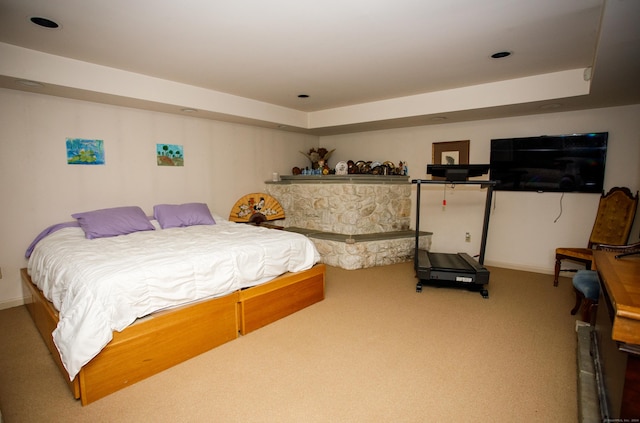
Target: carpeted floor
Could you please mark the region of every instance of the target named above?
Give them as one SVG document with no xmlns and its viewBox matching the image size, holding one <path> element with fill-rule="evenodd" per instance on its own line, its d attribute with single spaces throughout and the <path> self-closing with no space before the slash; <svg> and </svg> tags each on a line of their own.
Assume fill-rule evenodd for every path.
<svg viewBox="0 0 640 423">
<path fill-rule="evenodd" d="M 84 407 L 73 399 L 23 306 L 0 311 L 0 406 L 4 422 L 181 422 L 185 421 L 242 422 L 577 422 L 576 353 L 575 318 L 568 313 L 574 302 L 570 280 L 562 277 L 559 287 L 553 288 L 552 276 L 490 267 L 489 299 L 483 299 L 480 294 L 459 289 L 427 287 L 417 294 L 411 261 L 403 264 L 350 271 L 328 267 L 326 300 Z"/>
</svg>

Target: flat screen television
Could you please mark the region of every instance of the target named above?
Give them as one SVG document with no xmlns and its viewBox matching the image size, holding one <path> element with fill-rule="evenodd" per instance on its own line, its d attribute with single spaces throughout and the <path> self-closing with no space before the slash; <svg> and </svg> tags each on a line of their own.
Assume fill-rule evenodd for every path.
<svg viewBox="0 0 640 423">
<path fill-rule="evenodd" d="M 603 189 L 608 136 L 608 132 L 496 139 L 491 139 L 490 168 L 490 180 L 498 181 L 494 189 L 512 191 L 567 192 L 601 193 Z"/>
</svg>

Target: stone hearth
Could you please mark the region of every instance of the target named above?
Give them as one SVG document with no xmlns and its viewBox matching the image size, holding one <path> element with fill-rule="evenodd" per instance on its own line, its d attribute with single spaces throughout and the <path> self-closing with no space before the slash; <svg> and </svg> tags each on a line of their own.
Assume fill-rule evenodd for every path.
<svg viewBox="0 0 640 423">
<path fill-rule="evenodd" d="M 374 175 L 283 176 L 280 182 L 266 181 L 266 192 L 278 200 L 285 210 L 286 218 L 277 222 L 288 230 L 305 234 L 314 242 L 325 264 L 350 270 L 402 262 L 413 259 L 415 244 L 415 231 L 410 229 L 411 195 L 411 185 L 407 177 Z M 422 232 L 418 242 L 421 249 L 430 249 L 431 233 Z"/>
</svg>

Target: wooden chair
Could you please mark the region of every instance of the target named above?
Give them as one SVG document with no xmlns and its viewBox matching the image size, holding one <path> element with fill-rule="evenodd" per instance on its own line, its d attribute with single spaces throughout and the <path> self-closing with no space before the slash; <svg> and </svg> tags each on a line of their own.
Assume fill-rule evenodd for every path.
<svg viewBox="0 0 640 423">
<path fill-rule="evenodd" d="M 558 280 L 561 269 L 561 260 L 568 260 L 584 264 L 587 269 L 591 269 L 594 249 L 601 244 L 621 246 L 627 243 L 638 205 L 638 191 L 634 197 L 627 187 L 614 187 L 608 193 L 601 196 L 594 225 L 586 248 L 557 248 L 555 252 L 556 260 L 554 278 L 554 286 L 558 286 Z"/>
<path fill-rule="evenodd" d="M 595 324 L 595 320 L 597 309 L 600 286 L 600 282 L 596 270 L 583 270 L 578 272 L 573 280 L 574 291 L 576 298 L 575 306 L 571 311 L 571 315 L 575 315 L 580 310 L 582 310 L 582 320 L 592 325 Z M 640 242 L 623 246 L 603 245 L 598 245 L 597 250 L 611 251 L 620 254 L 627 254 L 640 253 Z"/>
</svg>

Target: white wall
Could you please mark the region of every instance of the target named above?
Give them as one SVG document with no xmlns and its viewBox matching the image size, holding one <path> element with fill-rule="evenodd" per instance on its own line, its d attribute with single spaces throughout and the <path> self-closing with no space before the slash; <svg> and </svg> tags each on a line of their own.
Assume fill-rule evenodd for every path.
<svg viewBox="0 0 640 423">
<path fill-rule="evenodd" d="M 338 160 L 408 161 L 411 179 L 430 179 L 426 174 L 426 165 L 432 162 L 432 146 L 434 142 L 470 140 L 470 163 L 489 163 L 490 140 L 494 138 L 608 131 L 609 135 L 605 180 L 605 191 L 615 186 L 627 186 L 634 192 L 640 189 L 640 105 L 622 107 L 447 124 L 321 137 L 320 146 L 336 149 L 330 163 L 335 164 Z M 595 215 L 599 194 L 576 194 L 513 192 L 497 191 L 492 205 L 485 264 L 501 266 L 544 273 L 552 273 L 554 265 L 554 249 L 560 246 L 586 246 Z M 466 252 L 472 255 L 479 254 L 485 192 L 461 186 L 446 191 L 447 206 L 443 212 L 442 201 L 445 195 L 443 186 L 423 186 L 421 193 L 421 218 L 420 229 L 434 232 L 432 250 L 440 252 Z M 637 240 L 640 232 L 640 218 L 637 217 L 630 240 Z M 471 232 L 471 243 L 465 243 L 464 237 L 466 232 Z"/>
<path fill-rule="evenodd" d="M 27 265 L 23 254 L 35 236 L 48 225 L 72 220 L 70 215 L 75 212 L 125 205 L 138 205 L 151 215 L 153 206 L 159 203 L 206 202 L 214 212 L 226 217 L 236 201 L 247 193 L 264 191 L 264 181 L 271 179 L 272 172 L 288 174 L 294 164 L 302 164 L 306 159 L 298 152 L 318 145 L 318 137 L 273 130 L 86 102 L 0 89 L 0 252 L 0 308 L 21 304 L 23 298 L 18 270 Z M 65 138 L 104 139 L 106 162 L 104 166 L 66 165 Z M 182 144 L 184 148 L 185 167 L 161 167 L 156 165 L 156 143 Z"/>
<path fill-rule="evenodd" d="M 149 215 L 156 203 L 206 202 L 214 212 L 226 216 L 237 199 L 248 193 L 263 190 L 272 173 L 289 174 L 293 166 L 306 166 L 306 160 L 299 152 L 319 145 L 336 150 L 329 164 L 342 160 L 408 160 L 411 178 L 425 178 L 425 165 L 431 162 L 431 146 L 433 142 L 470 139 L 471 163 L 487 163 L 490 138 L 592 131 L 610 131 L 605 187 L 628 186 L 634 191 L 640 189 L 640 105 L 597 110 L 378 131 L 320 138 L 267 129 L 0 89 L 0 269 L 0 309 L 22 303 L 19 269 L 27 264 L 23 252 L 38 233 L 51 224 L 71 220 L 70 215 L 75 212 L 122 205 L 140 205 Z M 498 192 L 495 199 L 488 241 L 486 263 L 550 273 L 553 267 L 553 251 L 556 246 L 585 246 L 595 213 L 597 194 L 566 194 L 562 202 L 563 212 L 557 223 L 552 223 L 560 213 L 560 194 L 514 193 Z M 442 187 L 423 189 L 422 229 L 434 231 L 434 251 L 464 251 L 478 254 L 484 194 L 460 187 L 446 191 L 448 205 L 444 213 L 441 206 L 443 192 Z M 101 166 L 66 165 L 65 141 L 67 137 L 104 139 L 107 165 Z M 183 144 L 185 157 L 185 167 L 157 167 L 155 159 L 156 143 Z M 631 237 L 637 240 L 640 229 L 637 218 Z M 471 232 L 472 243 L 464 243 L 464 232 Z"/>
</svg>

